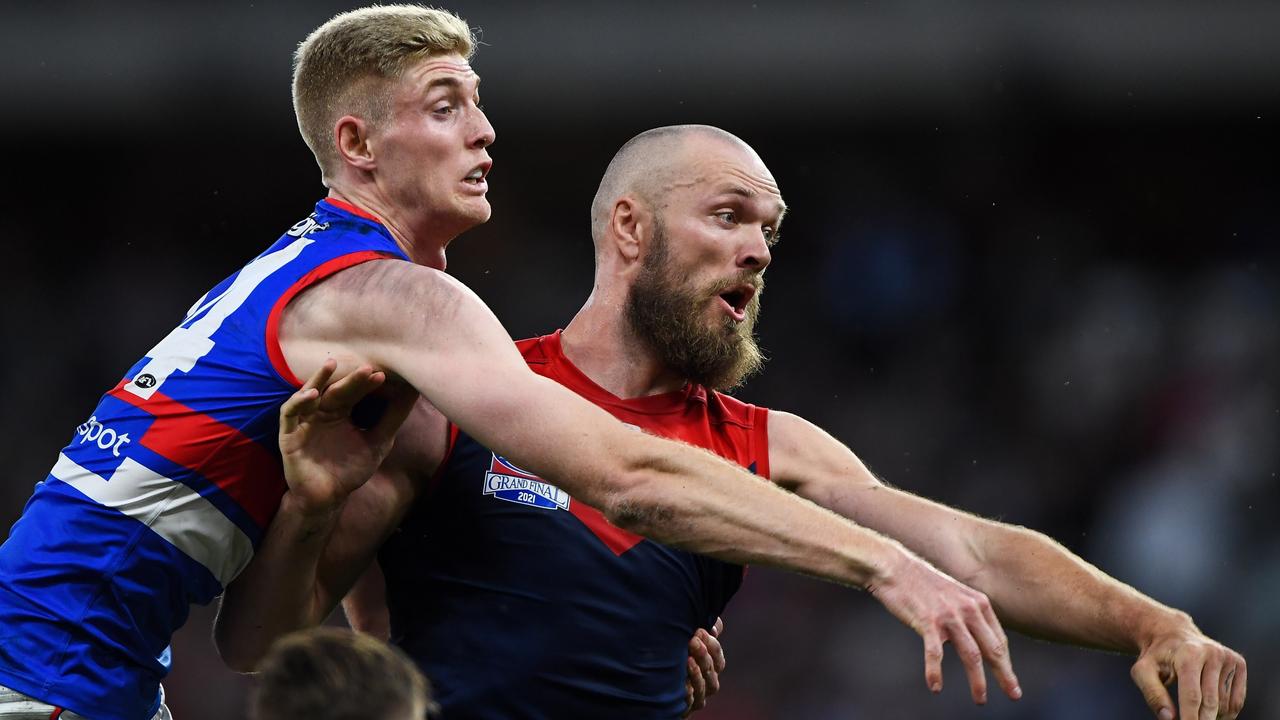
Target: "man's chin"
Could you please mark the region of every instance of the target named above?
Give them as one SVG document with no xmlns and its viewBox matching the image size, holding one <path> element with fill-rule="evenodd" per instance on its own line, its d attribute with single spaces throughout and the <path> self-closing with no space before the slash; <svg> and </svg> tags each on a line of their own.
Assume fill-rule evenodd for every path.
<svg viewBox="0 0 1280 720">
<path fill-rule="evenodd" d="M 454 237 L 458 235 L 488 222 L 492 214 L 492 210 L 487 201 L 477 202 L 473 201 L 457 208 L 454 218 L 446 221 L 453 225 Z"/>
<path fill-rule="evenodd" d="M 469 228 L 483 224 L 489 220 L 492 214 L 492 208 L 486 197 L 480 197 L 478 198 L 468 198 L 460 209 L 460 213 L 469 224 Z"/>
</svg>

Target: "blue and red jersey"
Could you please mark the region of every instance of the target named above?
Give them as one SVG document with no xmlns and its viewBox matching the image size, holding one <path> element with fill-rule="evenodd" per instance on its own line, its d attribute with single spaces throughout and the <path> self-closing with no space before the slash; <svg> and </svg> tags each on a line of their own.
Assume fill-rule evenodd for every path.
<svg viewBox="0 0 1280 720">
<path fill-rule="evenodd" d="M 350 206 L 330 199 L 318 203 L 313 214 L 295 225 L 272 246 L 198 300 L 178 326 L 128 371 L 75 431 L 47 477 L 37 487 L 0 551 L 0 685 L 96 719 L 135 720 L 150 718 L 159 705 L 159 684 L 170 668 L 170 635 L 186 621 L 190 603 L 208 604 L 248 564 L 286 489 L 277 444 L 279 407 L 301 384 L 286 366 L 276 335 L 282 309 L 295 294 L 335 272 L 369 260 L 405 257 L 384 226 Z"/>
<path fill-rule="evenodd" d="M 378 555 L 385 573 L 393 641 L 415 659 L 431 679 L 446 720 L 499 717 L 510 720 L 581 718 L 679 718 L 684 711 L 687 644 L 697 627 L 709 628 L 743 580 L 743 568 L 665 546 L 612 526 L 599 511 L 487 449 L 454 426 L 450 454 L 425 497 L 420 499 Z M 532 370 L 559 382 L 633 426 L 710 450 L 762 476 L 768 477 L 767 411 L 691 384 L 679 392 L 622 400 L 596 385 L 562 354 L 558 333 L 517 343 Z"/>
</svg>

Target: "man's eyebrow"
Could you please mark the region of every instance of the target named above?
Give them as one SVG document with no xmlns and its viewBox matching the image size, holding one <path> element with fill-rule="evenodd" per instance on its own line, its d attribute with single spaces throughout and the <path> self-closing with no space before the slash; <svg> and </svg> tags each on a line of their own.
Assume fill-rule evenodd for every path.
<svg viewBox="0 0 1280 720">
<path fill-rule="evenodd" d="M 435 78 L 428 82 L 426 87 L 429 89 L 443 86 L 460 88 L 464 83 L 456 76 L 446 75 Z M 477 89 L 481 80 L 478 75 L 473 75 Z"/>
<path fill-rule="evenodd" d="M 753 199 L 761 193 L 753 188 L 737 184 L 729 184 L 721 187 L 717 194 L 727 194 L 736 195 L 748 199 Z M 788 209 L 786 203 L 779 198 L 776 203 L 777 213 L 780 222 L 785 215 Z"/>
</svg>

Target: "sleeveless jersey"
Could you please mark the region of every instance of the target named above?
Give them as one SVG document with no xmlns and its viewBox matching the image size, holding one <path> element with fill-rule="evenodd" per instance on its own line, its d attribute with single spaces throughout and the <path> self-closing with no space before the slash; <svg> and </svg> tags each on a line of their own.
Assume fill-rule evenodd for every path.
<svg viewBox="0 0 1280 720">
<path fill-rule="evenodd" d="M 170 667 L 170 636 L 187 618 L 190 603 L 208 604 L 249 562 L 286 489 L 277 444 L 279 406 L 301 385 L 285 364 L 276 333 L 282 309 L 300 290 L 335 272 L 369 260 L 405 257 L 384 226 L 350 206 L 329 198 L 261 255 L 199 299 L 179 325 L 128 371 L 73 434 L 48 476 L 37 487 L 0 551 L 0 684 L 98 720 L 149 719 L 159 705 L 159 683 Z"/>
<path fill-rule="evenodd" d="M 450 454 L 428 490 L 379 553 L 385 575 L 393 641 L 416 660 L 432 681 L 445 719 L 679 718 L 684 711 L 687 644 L 697 627 L 710 627 L 742 582 L 743 568 L 661 545 L 613 526 L 597 510 L 485 448 L 454 427 Z M 633 426 L 708 449 L 763 476 L 768 476 L 767 411 L 697 386 L 662 395 L 623 400 L 600 388 L 561 354 L 559 333 L 517 343 L 531 369 L 564 385 Z"/>
</svg>

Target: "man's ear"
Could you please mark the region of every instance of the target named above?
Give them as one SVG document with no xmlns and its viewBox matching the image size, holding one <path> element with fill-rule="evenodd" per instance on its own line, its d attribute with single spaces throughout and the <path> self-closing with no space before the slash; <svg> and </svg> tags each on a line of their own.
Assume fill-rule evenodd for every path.
<svg viewBox="0 0 1280 720">
<path fill-rule="evenodd" d="M 369 125 L 364 119 L 349 115 L 345 115 L 336 121 L 334 129 L 334 135 L 337 148 L 341 160 L 354 168 L 365 171 L 370 171 L 375 168 L 376 163 L 369 135 Z"/>
<path fill-rule="evenodd" d="M 646 234 L 650 231 L 651 215 L 647 209 L 630 196 L 623 196 L 614 203 L 610 220 L 610 228 L 615 246 L 622 257 L 629 262 L 637 260 L 640 254 L 642 243 L 647 241 Z"/>
</svg>

